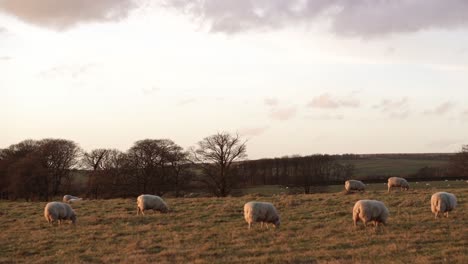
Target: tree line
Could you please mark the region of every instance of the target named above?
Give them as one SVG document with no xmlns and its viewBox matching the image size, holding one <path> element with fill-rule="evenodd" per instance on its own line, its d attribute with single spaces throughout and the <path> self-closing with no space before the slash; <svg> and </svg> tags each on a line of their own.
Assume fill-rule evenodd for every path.
<svg viewBox="0 0 468 264">
<path fill-rule="evenodd" d="M 80 194 L 88 198 L 133 197 L 142 193 L 150 193 L 160 195 L 170 193 L 175 196 L 180 196 L 192 191 L 203 191 L 219 197 L 230 195 L 234 189 L 259 185 L 280 185 L 301 187 L 305 193 L 311 193 L 311 186 L 340 182 L 352 177 L 355 170 L 354 165 L 345 162 L 359 157 L 353 154 L 337 155 L 318 154 L 306 156 L 294 156 L 270 159 L 247 160 L 247 142 L 238 135 L 222 132 L 204 138 L 195 146 L 185 150 L 170 139 L 146 139 L 137 141 L 125 152 L 115 149 L 96 149 L 84 152 L 74 141 L 59 139 L 25 140 L 0 151 L 0 199 L 48 200 L 55 196 L 71 193 Z M 452 156 L 450 162 L 450 174 L 468 178 L 468 144 L 458 153 Z M 418 173 L 428 177 L 435 173 L 441 173 L 431 168 L 423 168 Z"/>
<path fill-rule="evenodd" d="M 95 149 L 88 152 L 84 151 L 74 141 L 61 139 L 26 140 L 5 149 L 0 149 L 0 199 L 48 200 L 64 193 L 80 193 L 89 198 L 102 198 L 134 196 L 143 193 L 150 193 L 160 195 L 170 192 L 179 197 L 187 189 L 202 189 L 217 196 L 227 196 L 235 185 L 233 172 L 239 161 L 246 159 L 246 142 L 238 135 L 223 132 L 206 137 L 195 146 L 185 150 L 170 139 L 146 139 L 135 142 L 131 148 L 125 152 L 115 149 Z"/>
</svg>

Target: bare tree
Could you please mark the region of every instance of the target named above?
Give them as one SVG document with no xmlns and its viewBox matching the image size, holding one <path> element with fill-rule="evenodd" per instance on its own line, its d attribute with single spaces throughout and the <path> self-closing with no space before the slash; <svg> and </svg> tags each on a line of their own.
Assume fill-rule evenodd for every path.
<svg viewBox="0 0 468 264">
<path fill-rule="evenodd" d="M 90 152 L 85 152 L 82 159 L 82 164 L 87 168 L 92 170 L 88 172 L 88 183 L 87 181 L 88 194 L 92 194 L 96 200 L 97 199 L 101 188 L 105 185 L 106 181 L 106 174 L 104 170 L 106 163 L 108 163 L 111 156 L 111 152 L 118 152 L 117 150 L 103 149 L 95 149 Z"/>
<path fill-rule="evenodd" d="M 171 140 L 167 139 L 144 139 L 136 142 L 132 148 L 130 149 L 128 154 L 131 162 L 131 166 L 134 172 L 138 189 L 145 193 L 148 191 L 161 195 L 167 191 L 169 187 L 168 176 L 169 176 L 168 169 L 170 165 L 170 154 L 173 149 L 181 148 Z"/>
<path fill-rule="evenodd" d="M 450 165 L 450 173 L 454 176 L 468 177 L 468 145 L 463 145 L 461 151 L 457 153 L 451 158 Z"/>
<path fill-rule="evenodd" d="M 23 198 L 28 201 L 37 199 L 38 198 L 48 199 L 49 196 L 47 182 L 47 169 L 41 166 L 40 157 L 34 152 L 21 159 L 20 159 L 9 167 L 8 171 L 10 178 L 10 185 L 14 198 Z"/>
<path fill-rule="evenodd" d="M 39 142 L 39 150 L 44 167 L 48 170 L 48 183 L 51 188 L 50 191 L 52 195 L 57 195 L 62 181 L 65 177 L 69 177 L 71 169 L 78 163 L 78 159 L 80 152 L 78 145 L 73 141 L 61 139 L 44 139 Z"/>
<path fill-rule="evenodd" d="M 170 164 L 172 171 L 169 181 L 172 184 L 176 197 L 179 197 L 181 189 L 184 189 L 193 177 L 193 172 L 191 168 L 191 163 L 189 159 L 189 154 L 183 150 L 180 146 L 174 145 L 170 150 L 168 154 L 168 160 Z"/>
<path fill-rule="evenodd" d="M 39 150 L 40 145 L 38 141 L 32 140 L 26 140 L 2 150 L 0 160 L 0 167 L 1 189 L 2 197 L 9 198 L 24 198 L 28 200 L 36 198 L 41 198 L 48 199 L 48 177 L 47 170 L 43 163 L 42 155 L 40 155 Z"/>
<path fill-rule="evenodd" d="M 15 174 L 13 168 L 14 164 L 26 157 L 32 153 L 37 150 L 37 141 L 31 140 L 25 140 L 17 144 L 12 145 L 7 148 L 0 151 L 0 196 L 7 199 L 13 194 L 17 193 L 14 187 L 19 186 L 14 182 L 19 180 L 12 174 Z"/>
<path fill-rule="evenodd" d="M 89 168 L 95 171 L 102 169 L 102 165 L 104 157 L 106 156 L 109 151 L 108 149 L 95 149 L 90 152 L 85 152 L 83 156 L 82 161 L 83 165 L 87 168 Z"/>
<path fill-rule="evenodd" d="M 202 178 L 200 179 L 210 190 L 213 194 L 219 197 L 226 197 L 230 192 L 235 182 L 233 170 L 234 168 L 234 162 L 239 161 L 247 157 L 246 150 L 246 141 L 242 141 L 238 133 L 234 136 L 224 131 L 205 138 L 199 142 L 197 148 L 191 151 L 193 161 L 201 167 L 202 171 Z"/>
<path fill-rule="evenodd" d="M 106 151 L 98 151 L 97 154 L 105 153 L 100 160 L 99 165 L 96 171 L 90 171 L 89 191 L 96 199 L 101 196 L 109 198 L 114 197 L 124 197 L 133 196 L 138 193 L 135 183 L 134 171 L 130 165 L 130 160 L 127 154 L 115 149 L 106 149 Z"/>
<path fill-rule="evenodd" d="M 332 169 L 335 163 L 333 159 L 330 155 L 326 155 L 316 154 L 317 155 L 312 155 L 300 158 L 301 162 L 300 161 L 301 167 L 302 175 L 301 179 L 305 194 L 309 194 L 311 190 L 311 186 L 313 186 L 326 181 L 329 177 Z"/>
</svg>

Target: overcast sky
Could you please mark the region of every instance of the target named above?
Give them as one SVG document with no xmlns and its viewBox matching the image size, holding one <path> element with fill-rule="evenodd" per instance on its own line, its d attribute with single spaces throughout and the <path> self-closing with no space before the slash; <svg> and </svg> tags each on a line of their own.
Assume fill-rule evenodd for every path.
<svg viewBox="0 0 468 264">
<path fill-rule="evenodd" d="M 462 144 L 468 144 L 468 0 L 402 0 L 398 1 L 340 0 L 155 0 L 0 0 L 0 118 L 2 125 L 0 132 L 0 149 L 27 139 L 60 138 L 73 140 L 86 150 L 97 148 L 115 148 L 126 151 L 136 140 L 168 138 L 185 148 L 194 145 L 203 138 L 219 131 L 238 132 L 248 140 L 248 154 L 250 159 L 298 154 L 337 153 L 452 152 L 460 150 Z"/>
</svg>

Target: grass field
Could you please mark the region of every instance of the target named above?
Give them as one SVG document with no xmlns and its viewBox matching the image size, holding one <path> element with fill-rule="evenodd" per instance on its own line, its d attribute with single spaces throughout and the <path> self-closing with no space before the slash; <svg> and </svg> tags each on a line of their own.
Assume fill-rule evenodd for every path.
<svg viewBox="0 0 468 264">
<path fill-rule="evenodd" d="M 381 158 L 370 158 L 367 159 L 344 161 L 344 163 L 349 163 L 354 165 L 355 169 L 353 177 L 368 176 L 373 176 L 377 175 L 382 176 L 405 176 L 417 173 L 420 169 L 426 167 L 439 168 L 443 168 L 448 166 L 449 162 L 448 160 L 426 159 L 403 159 Z"/>
<path fill-rule="evenodd" d="M 144 216 L 136 216 L 136 199 L 86 200 L 73 205 L 78 217 L 76 226 L 67 223 L 60 226 L 50 226 L 43 217 L 44 202 L 0 202 L 0 263 L 79 263 L 282 263 L 468 263 L 468 218 L 467 211 L 468 183 L 464 181 L 412 183 L 413 190 L 406 192 L 397 191 L 388 195 L 383 184 L 369 184 L 367 193 L 344 194 L 342 186 L 331 186 L 323 193 L 300 195 L 275 194 L 285 190 L 276 186 L 246 190 L 246 196 L 221 198 L 171 198 L 165 199 L 172 209 L 172 213 L 164 214 L 150 212 Z M 357 229 L 352 226 L 351 212 L 354 204 L 359 199 L 380 199 L 389 207 L 390 215 L 388 225 L 377 230 L 372 227 L 363 228 L 362 223 Z M 242 208 L 244 203 L 251 200 L 273 201 L 280 213 L 283 225 L 278 229 L 261 229 L 257 224 L 249 231 L 243 217 Z M 440 190 L 447 190 L 458 195 L 458 206 L 449 218 L 434 219 L 429 204 L 431 194 Z"/>
</svg>

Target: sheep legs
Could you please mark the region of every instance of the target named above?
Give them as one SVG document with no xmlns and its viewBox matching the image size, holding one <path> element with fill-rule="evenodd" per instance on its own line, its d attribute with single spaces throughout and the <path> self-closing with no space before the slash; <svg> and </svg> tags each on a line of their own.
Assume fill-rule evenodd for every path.
<svg viewBox="0 0 468 264">
<path fill-rule="evenodd" d="M 137 207 L 137 214 L 138 216 L 140 212 L 142 215 L 145 215 L 143 210 L 141 209 L 139 208 L 141 207 Z"/>
<path fill-rule="evenodd" d="M 449 216 L 449 212 L 447 211 L 441 214 L 445 215 L 446 218 L 450 217 Z M 437 219 L 439 215 L 440 212 L 439 211 L 435 213 L 435 217 L 433 218 Z"/>
</svg>

